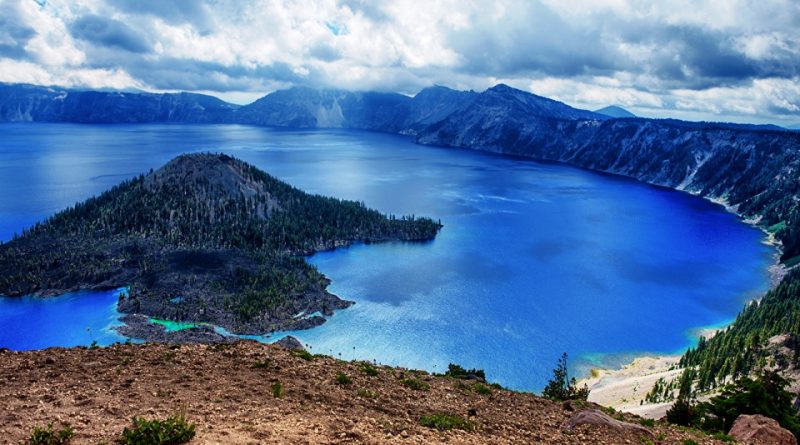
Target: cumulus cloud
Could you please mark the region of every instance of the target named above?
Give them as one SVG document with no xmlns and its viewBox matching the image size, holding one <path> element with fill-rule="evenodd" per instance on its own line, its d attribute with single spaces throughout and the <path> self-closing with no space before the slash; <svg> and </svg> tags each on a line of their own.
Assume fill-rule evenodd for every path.
<svg viewBox="0 0 800 445">
<path fill-rule="evenodd" d="M 78 39 L 89 42 L 94 45 L 103 46 L 120 49 L 135 53 L 145 53 L 151 51 L 152 49 L 144 34 L 132 28 L 120 21 L 93 14 L 88 14 L 82 16 L 70 24 L 69 28 L 72 36 Z"/>
<path fill-rule="evenodd" d="M 304 3 L 293 0 L 254 0 L 246 2 L 220 2 L 216 0 L 47 0 L 0 0 L 0 69 L 0 81 L 24 81 L 74 86 L 203 91 L 228 97 L 250 97 L 292 84 L 413 93 L 434 83 L 479 91 L 500 81 L 575 105 L 592 108 L 618 103 L 646 115 L 675 116 L 688 118 L 785 122 L 800 121 L 800 3 L 795 0 L 662 1 L 634 0 L 441 0 L 422 3 L 414 0 L 316 0 Z"/>
<path fill-rule="evenodd" d="M 22 12 L 17 4 L 9 2 L 10 3 L 0 3 L 0 57 L 4 57 L 14 59 L 20 59 L 28 56 L 25 47 L 29 40 L 36 35 L 36 31 L 21 20 Z"/>
</svg>

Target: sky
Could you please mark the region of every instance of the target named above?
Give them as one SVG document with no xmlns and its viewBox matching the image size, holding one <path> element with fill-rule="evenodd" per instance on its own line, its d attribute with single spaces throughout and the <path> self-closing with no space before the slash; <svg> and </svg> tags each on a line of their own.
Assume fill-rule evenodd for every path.
<svg viewBox="0 0 800 445">
<path fill-rule="evenodd" d="M 211 94 L 234 103 L 247 103 L 273 90 L 299 85 L 354 90 L 392 91 L 411 95 L 432 84 L 481 91 L 500 82 L 588 110 L 616 104 L 643 116 L 706 120 L 800 125 L 800 1 L 796 0 L 582 0 L 373 0 L 331 0 L 309 1 L 271 0 L 0 0 L 0 81 L 82 88 L 135 89 L 149 91 L 187 91 Z"/>
</svg>

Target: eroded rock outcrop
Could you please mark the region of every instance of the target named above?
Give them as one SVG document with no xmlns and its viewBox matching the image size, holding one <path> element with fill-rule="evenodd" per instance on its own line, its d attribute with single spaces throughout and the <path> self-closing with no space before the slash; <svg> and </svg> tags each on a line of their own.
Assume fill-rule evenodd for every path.
<svg viewBox="0 0 800 445">
<path fill-rule="evenodd" d="M 569 431 L 573 430 L 580 425 L 595 425 L 605 427 L 618 432 L 629 432 L 631 431 L 640 433 L 652 438 L 656 436 L 650 430 L 642 426 L 631 423 L 618 420 L 611 417 L 599 410 L 595 409 L 587 409 L 574 414 L 562 425 L 562 429 Z"/>
<path fill-rule="evenodd" d="M 777 421 L 771 418 L 760 415 L 740 415 L 734 423 L 729 433 L 729 435 L 735 438 L 738 442 L 749 445 L 797 445 L 797 440 L 791 432 L 781 427 Z"/>
</svg>

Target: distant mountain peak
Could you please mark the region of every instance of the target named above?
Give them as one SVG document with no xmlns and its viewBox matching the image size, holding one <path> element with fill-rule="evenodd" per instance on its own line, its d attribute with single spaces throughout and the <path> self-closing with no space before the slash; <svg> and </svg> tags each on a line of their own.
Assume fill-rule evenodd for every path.
<svg viewBox="0 0 800 445">
<path fill-rule="evenodd" d="M 582 119 L 603 120 L 608 117 L 586 110 L 578 109 L 556 100 L 545 97 L 501 83 L 485 91 L 479 95 L 478 106 L 490 106 L 497 109 L 501 108 L 515 117 L 526 119 L 535 117 L 571 120 Z"/>
<path fill-rule="evenodd" d="M 605 115 L 610 117 L 617 118 L 633 118 L 638 116 L 625 109 L 620 106 L 615 105 L 611 105 L 594 111 L 596 113 Z"/>
<path fill-rule="evenodd" d="M 492 87 L 487 89 L 486 91 L 497 92 L 522 91 L 522 90 L 512 87 L 504 83 L 499 83 Z"/>
</svg>

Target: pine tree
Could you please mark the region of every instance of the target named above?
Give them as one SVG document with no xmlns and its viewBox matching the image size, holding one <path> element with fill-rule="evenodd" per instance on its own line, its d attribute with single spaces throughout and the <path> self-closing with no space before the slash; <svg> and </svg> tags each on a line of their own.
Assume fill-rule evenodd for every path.
<svg viewBox="0 0 800 445">
<path fill-rule="evenodd" d="M 553 376 L 546 386 L 543 392 L 544 397 L 554 400 L 587 400 L 589 393 L 588 386 L 585 385 L 578 390 L 575 378 L 570 379 L 568 373 L 568 354 L 565 352 L 558 361 L 556 367 L 553 371 Z"/>
</svg>

